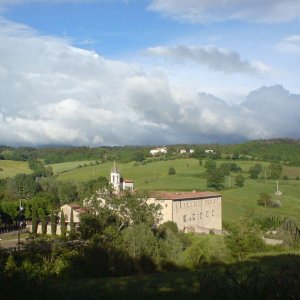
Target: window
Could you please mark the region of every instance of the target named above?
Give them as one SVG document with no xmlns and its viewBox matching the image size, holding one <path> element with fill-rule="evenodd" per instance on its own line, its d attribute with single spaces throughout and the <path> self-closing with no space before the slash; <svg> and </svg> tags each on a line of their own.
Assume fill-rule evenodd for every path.
<svg viewBox="0 0 300 300">
<path fill-rule="evenodd" d="M 165 208 L 166 207 L 169 205 L 165 204 Z"/>
<path fill-rule="evenodd" d="M 200 219 L 202 219 L 202 211 L 200 214 Z"/>
<path fill-rule="evenodd" d="M 212 210 L 212 216 L 214 216 L 214 210 Z"/>
<path fill-rule="evenodd" d="M 209 215 L 209 211 L 206 211 L 206 217 L 210 216 Z"/>
<path fill-rule="evenodd" d="M 186 222 L 186 215 L 184 215 L 183 218 L 183 222 Z"/>
<path fill-rule="evenodd" d="M 193 219 L 195 222 L 195 216 L 197 215 L 193 214 Z"/>
</svg>

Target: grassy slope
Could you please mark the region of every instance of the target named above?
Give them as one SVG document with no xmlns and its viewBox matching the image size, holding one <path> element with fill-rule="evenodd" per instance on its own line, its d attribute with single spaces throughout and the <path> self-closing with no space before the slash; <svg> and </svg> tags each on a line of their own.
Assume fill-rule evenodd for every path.
<svg viewBox="0 0 300 300">
<path fill-rule="evenodd" d="M 72 170 L 76 168 L 80 165 L 82 166 L 87 165 L 91 164 L 90 163 L 94 164 L 95 162 L 95 160 L 86 160 L 82 161 L 75 161 L 67 162 L 52 164 L 50 165 L 53 169 L 54 174 L 59 174 L 60 172 L 64 172 Z"/>
<path fill-rule="evenodd" d="M 4 160 L 0 160 L 0 168 L 4 169 L 2 170 L 4 171 L 0 171 L 0 178 L 12 177 L 20 173 L 24 173 L 28 174 L 32 173 L 32 170 L 30 170 L 27 162 L 17 161 Z"/>
<path fill-rule="evenodd" d="M 253 180 L 248 177 L 247 170 L 257 162 L 251 161 L 238 161 L 236 162 L 242 169 L 246 179 L 244 188 L 238 188 L 234 184 L 236 174 L 234 172 L 231 177 L 231 189 L 228 188 L 228 178 L 226 178 L 226 188 L 221 191 L 223 198 L 223 217 L 225 221 L 238 218 L 247 213 L 253 211 L 254 217 L 276 215 L 294 217 L 300 217 L 300 200 L 299 196 L 300 188 L 300 180 L 279 181 L 280 189 L 283 193 L 282 197 L 278 197 L 282 203 L 282 208 L 276 209 L 265 208 L 257 205 L 257 200 L 261 192 L 266 192 L 273 195 L 276 190 L 276 182 L 273 180 Z M 172 161 L 161 161 L 140 166 L 133 166 L 132 162 L 125 164 L 120 164 L 120 168 L 122 176 L 134 180 L 136 189 L 145 190 L 161 190 L 180 191 L 185 190 L 189 191 L 194 190 L 207 190 L 205 175 L 205 168 L 199 165 L 198 160 L 192 159 L 181 159 Z M 113 163 L 109 162 L 100 165 L 83 167 L 61 174 L 61 180 L 85 181 L 100 176 L 108 176 Z M 285 168 L 285 174 L 292 178 L 300 171 L 300 168 Z M 176 175 L 168 175 L 168 169 L 172 166 L 176 169 Z M 267 167 L 270 163 L 261 162 L 263 166 Z M 228 161 L 218 161 L 219 164 Z"/>
</svg>

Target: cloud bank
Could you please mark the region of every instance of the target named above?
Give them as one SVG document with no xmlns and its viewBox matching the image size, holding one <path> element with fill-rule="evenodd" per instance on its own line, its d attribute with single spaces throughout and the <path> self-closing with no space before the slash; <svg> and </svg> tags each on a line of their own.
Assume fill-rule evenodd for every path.
<svg viewBox="0 0 300 300">
<path fill-rule="evenodd" d="M 290 21 L 300 16 L 300 2 L 296 0 L 226 0 L 228 1 L 221 0 L 153 0 L 149 6 L 150 10 L 160 13 L 165 16 L 179 21 L 193 23 L 206 23 L 227 20 L 245 20 L 253 22 L 265 22 L 269 23 L 278 22 L 285 22 Z"/>
<path fill-rule="evenodd" d="M 283 39 L 276 45 L 276 49 L 282 52 L 290 54 L 300 54 L 300 35 L 292 35 L 294 36 L 290 36 L 286 37 Z"/>
<path fill-rule="evenodd" d="M 194 143 L 223 142 L 236 142 L 246 139 L 280 137 L 291 137 L 300 138 L 300 95 L 291 94 L 281 86 L 264 87 L 250 93 L 242 104 L 235 106 L 230 106 L 224 101 L 210 94 L 200 93 L 196 90 L 187 92 L 172 85 L 169 78 L 163 71 L 151 70 L 140 65 L 105 59 L 96 53 L 74 47 L 67 41 L 63 39 L 41 36 L 30 28 L 0 19 L 0 143 L 12 145 L 38 145 L 42 144 L 99 145 Z"/>
<path fill-rule="evenodd" d="M 177 63 L 188 61 L 199 64 L 208 66 L 210 69 L 227 73 L 242 73 L 251 75 L 260 74 L 265 74 L 269 72 L 269 67 L 262 63 L 257 61 L 251 62 L 242 59 L 238 53 L 236 52 L 225 49 L 221 49 L 214 46 L 176 46 L 172 47 L 156 47 L 150 48 L 145 51 L 146 54 L 154 56 L 163 57 L 167 59 L 172 60 Z"/>
</svg>

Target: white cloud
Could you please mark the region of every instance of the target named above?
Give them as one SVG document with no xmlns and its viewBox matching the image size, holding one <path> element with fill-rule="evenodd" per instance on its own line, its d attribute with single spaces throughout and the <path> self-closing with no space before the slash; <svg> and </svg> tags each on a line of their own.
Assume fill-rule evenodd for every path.
<svg viewBox="0 0 300 300">
<path fill-rule="evenodd" d="M 68 40 L 42 36 L 25 26 L 2 20 L 0 25 L 0 139 L 2 144 L 79 144 L 99 145 L 154 144 L 193 142 L 230 142 L 248 138 L 265 138 L 277 136 L 290 136 L 299 138 L 300 102 L 300 95 L 291 95 L 280 86 L 264 88 L 250 94 L 246 101 L 238 106 L 230 106 L 220 99 L 205 93 L 197 93 L 197 87 L 186 92 L 179 86 L 174 85 L 164 71 L 156 71 L 137 65 L 107 59 L 93 52 L 73 47 Z"/>
<path fill-rule="evenodd" d="M 300 35 L 294 35 L 292 36 L 286 37 L 279 42 L 276 46 L 276 49 L 281 52 L 289 53 L 294 54 L 299 54 L 300 52 Z"/>
<path fill-rule="evenodd" d="M 286 22 L 294 19 L 300 17 L 300 0 L 226 0 L 228 1 L 221 0 L 152 0 L 149 9 L 160 13 L 167 17 L 169 17 L 180 21 L 194 23 L 203 23 L 227 20 L 247 20 L 253 22 Z"/>
<path fill-rule="evenodd" d="M 242 59 L 238 53 L 230 50 L 218 48 L 214 46 L 174 46 L 172 47 L 156 47 L 150 48 L 146 50 L 146 54 L 162 57 L 169 59 L 177 63 L 188 61 L 199 64 L 208 66 L 212 70 L 222 71 L 226 73 L 234 73 L 257 74 L 265 74 L 270 72 L 270 68 L 261 62 L 257 61 L 250 62 Z"/>
</svg>

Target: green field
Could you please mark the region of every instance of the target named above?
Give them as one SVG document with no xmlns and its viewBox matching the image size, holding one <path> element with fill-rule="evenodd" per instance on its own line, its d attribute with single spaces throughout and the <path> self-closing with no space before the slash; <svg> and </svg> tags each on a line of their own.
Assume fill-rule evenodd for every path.
<svg viewBox="0 0 300 300">
<path fill-rule="evenodd" d="M 235 186 L 235 177 L 238 173 L 231 173 L 229 189 L 229 177 L 226 178 L 225 189 L 221 191 L 223 199 L 223 217 L 225 221 L 236 219 L 247 213 L 253 213 L 254 217 L 267 216 L 273 215 L 300 218 L 300 180 L 290 179 L 286 181 L 282 180 L 279 181 L 279 188 L 283 194 L 279 197 L 275 197 L 274 193 L 276 190 L 276 181 L 272 180 L 254 180 L 249 178 L 248 173 L 249 168 L 258 162 L 248 161 L 238 161 L 236 162 L 242 169 L 242 174 L 247 178 L 243 188 Z M 161 190 L 178 191 L 207 190 L 204 165 L 200 165 L 197 159 L 179 159 L 171 161 L 160 161 L 134 167 L 132 162 L 124 164 L 119 164 L 121 175 L 125 178 L 134 180 L 136 189 L 143 190 Z M 61 174 L 61 180 L 86 181 L 99 176 L 106 176 L 109 180 L 109 173 L 112 166 L 112 162 L 108 162 L 97 165 L 78 168 Z M 256 205 L 259 195 L 264 192 L 269 193 L 276 198 L 281 200 L 282 208 L 267 208 Z M 284 167 L 284 174 L 293 179 L 300 172 L 300 168 Z M 168 175 L 168 171 L 171 166 L 176 169 L 176 175 Z M 264 162 L 260 162 L 265 168 L 270 164 Z M 229 161 L 217 161 L 218 164 Z"/>
<path fill-rule="evenodd" d="M 27 162 L 19 161 L 4 160 L 0 160 L 0 168 L 4 171 L 0 171 L 0 178 L 12 177 L 20 173 L 30 174 L 32 171 L 29 167 Z"/>
<path fill-rule="evenodd" d="M 58 173 L 69 171 L 78 168 L 79 166 L 83 166 L 93 164 L 97 161 L 93 160 L 85 160 L 83 161 L 75 161 L 67 162 L 52 164 L 50 165 L 53 169 L 54 174 L 60 174 Z"/>
</svg>

